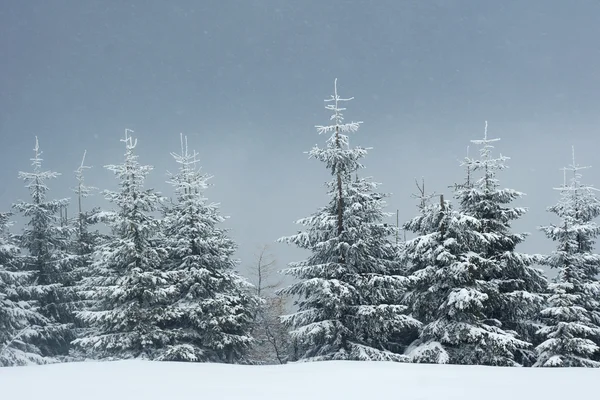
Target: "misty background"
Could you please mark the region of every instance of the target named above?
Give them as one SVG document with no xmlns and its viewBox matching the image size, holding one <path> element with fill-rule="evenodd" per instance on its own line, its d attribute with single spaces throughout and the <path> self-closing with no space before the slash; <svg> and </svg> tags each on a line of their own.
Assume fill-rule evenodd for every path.
<svg viewBox="0 0 600 400">
<path fill-rule="evenodd" d="M 328 138 L 317 135 L 314 125 L 329 123 L 323 100 L 332 95 L 334 78 L 338 78 L 339 95 L 356 99 L 347 105 L 346 119 L 365 122 L 350 144 L 374 147 L 365 161 L 364 173 L 383 183 L 381 190 L 390 193 L 388 212 L 399 212 L 401 223 L 417 213 L 414 178 L 424 176 L 428 190 L 452 196 L 448 186 L 465 178 L 460 164 L 470 140 L 482 138 L 485 120 L 489 121 L 489 136 L 502 138 L 495 150 L 511 157 L 510 168 L 498 175 L 502 185 L 528 193 L 519 204 L 530 208 L 528 215 L 515 224 L 515 230 L 533 233 L 520 250 L 528 252 L 549 252 L 555 247 L 535 227 L 555 221 L 545 209 L 559 199 L 553 188 L 563 183 L 560 168 L 571 162 L 571 144 L 576 148 L 578 163 L 596 166 L 585 172 L 583 182 L 600 185 L 600 163 L 596 155 L 600 122 L 600 2 L 593 0 L 470 1 L 466 0 L 302 0 L 227 1 L 165 0 L 2 0 L 0 10 L 0 210 L 8 211 L 12 202 L 28 198 L 28 191 L 17 178 L 18 170 L 29 170 L 35 135 L 39 136 L 45 167 L 64 174 L 51 184 L 50 197 L 73 197 L 68 188 L 75 186 L 74 172 L 87 149 L 87 183 L 103 189 L 115 189 L 117 181 L 102 165 L 123 162 L 124 147 L 120 141 L 126 127 L 135 131 L 141 163 L 156 167 L 147 184 L 170 196 L 166 171 L 178 168 L 168 153 L 179 150 L 179 132 L 189 135 L 189 145 L 200 153 L 203 170 L 215 176 L 206 197 L 222 204 L 222 214 L 232 216 L 225 224 L 238 244 L 242 271 L 253 262 L 258 247 L 268 243 L 280 267 L 305 255 L 289 245 L 273 243 L 279 237 L 295 233 L 300 227 L 292 222 L 310 214 L 327 201 L 324 184 L 329 178 L 326 168 L 303 153 Z M 107 206 L 100 194 L 86 201 L 86 206 Z"/>
</svg>

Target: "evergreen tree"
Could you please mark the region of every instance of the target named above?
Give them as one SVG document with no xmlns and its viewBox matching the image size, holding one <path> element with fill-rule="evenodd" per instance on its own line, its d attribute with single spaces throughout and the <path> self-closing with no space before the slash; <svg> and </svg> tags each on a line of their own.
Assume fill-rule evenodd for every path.
<svg viewBox="0 0 600 400">
<path fill-rule="evenodd" d="M 10 213 L 0 213 L 0 367 L 5 366 L 40 364 L 50 361 L 41 355 L 41 351 L 34 343 L 43 332 L 42 326 L 46 324 L 46 318 L 39 314 L 33 301 L 23 300 L 23 298 L 31 298 L 35 288 L 29 286 L 29 273 L 21 272 L 19 253 L 20 251 L 8 231 Z"/>
<path fill-rule="evenodd" d="M 85 210 L 83 204 L 84 199 L 88 198 L 96 188 L 86 185 L 84 171 L 91 168 L 85 165 L 86 152 L 84 152 L 81 163 L 75 172 L 77 182 L 77 186 L 72 189 L 77 198 L 77 216 L 71 221 L 73 234 L 69 245 L 70 253 L 72 254 L 71 261 L 72 269 L 76 286 L 73 308 L 78 311 L 82 311 L 92 306 L 93 302 L 86 295 L 86 291 L 83 285 L 83 279 L 90 276 L 92 269 L 93 254 L 97 246 L 101 244 L 103 237 L 93 226 L 98 222 L 99 208 L 95 208 L 88 211 Z M 78 338 L 87 335 L 85 325 L 80 321 L 76 321 L 76 326 L 75 333 Z"/>
<path fill-rule="evenodd" d="M 407 241 L 403 255 L 409 261 L 409 283 L 406 298 L 414 317 L 423 323 L 418 339 L 406 351 L 412 362 L 490 365 L 515 365 L 514 354 L 517 350 L 528 345 L 489 321 L 488 300 L 498 293 L 494 283 L 485 279 L 479 255 L 469 249 L 482 238 L 479 233 L 480 221 L 454 208 L 441 195 L 439 204 L 422 203 L 420 214 L 405 224 L 405 229 L 418 234 L 415 238 Z"/>
<path fill-rule="evenodd" d="M 557 276 L 549 288 L 550 292 L 547 307 L 541 311 L 541 317 L 546 326 L 538 331 L 544 340 L 536 349 L 538 356 L 536 366 L 549 367 L 600 367 L 600 363 L 595 359 L 600 349 L 600 311 L 599 307 L 600 283 L 597 279 L 597 275 L 600 270 L 600 255 L 594 253 L 594 244 L 600 233 L 600 228 L 593 221 L 600 213 L 600 202 L 595 193 L 597 189 L 582 184 L 580 171 L 585 168 L 577 165 L 573 154 L 573 163 L 565 169 L 565 182 L 559 189 L 561 193 L 561 201 L 548 209 L 560 218 L 560 224 L 540 227 L 547 237 L 557 242 L 557 250 L 545 257 L 543 263 L 558 271 Z M 568 185 L 566 178 L 566 171 L 571 171 L 573 175 Z"/>
<path fill-rule="evenodd" d="M 187 139 L 182 137 L 182 154 L 172 154 L 179 166 L 179 172 L 172 175 L 170 182 L 176 191 L 176 202 L 167 208 L 164 223 L 165 241 L 169 256 L 165 262 L 172 288 L 169 292 L 168 304 L 164 310 L 165 317 L 164 332 L 169 336 L 169 345 L 156 356 L 160 360 L 216 362 L 232 363 L 242 360 L 252 341 L 250 334 L 256 300 L 249 292 L 249 284 L 233 270 L 238 263 L 233 257 L 236 245 L 219 226 L 225 219 L 219 212 L 219 204 L 209 203 L 204 194 L 209 176 L 202 174 L 197 165 L 197 154 L 188 152 Z"/>
<path fill-rule="evenodd" d="M 116 206 L 116 211 L 103 213 L 100 217 L 112 228 L 113 236 L 95 249 L 91 276 L 85 278 L 83 284 L 94 305 L 90 310 L 82 311 L 77 314 L 90 329 L 86 337 L 77 339 L 73 342 L 95 358 L 125 359 L 130 358 L 153 358 L 169 344 L 170 338 L 161 327 L 166 317 L 164 308 L 170 295 L 167 275 L 160 269 L 166 255 L 158 239 L 160 223 L 152 214 L 159 208 L 160 196 L 151 189 L 144 189 L 145 178 L 153 167 L 141 165 L 134 151 L 137 144 L 126 129 L 124 140 L 126 149 L 124 164 L 105 166 L 118 177 L 120 189 L 116 191 L 104 191 L 105 198 Z"/>
<path fill-rule="evenodd" d="M 91 256 L 99 239 L 99 235 L 97 231 L 90 231 L 90 227 L 96 222 L 96 218 L 100 210 L 96 208 L 86 212 L 83 206 L 83 200 L 89 197 L 96 188 L 85 185 L 85 179 L 84 172 L 91 167 L 85 165 L 86 151 L 84 153 L 81 164 L 76 171 L 77 186 L 73 190 L 77 197 L 78 205 L 77 217 L 74 221 L 75 225 L 75 239 L 72 244 L 74 252 L 77 256 L 78 269 L 81 275 L 90 266 L 91 260 Z"/>
<path fill-rule="evenodd" d="M 404 306 L 399 305 L 404 281 L 390 272 L 399 270 L 395 247 L 389 237 L 395 233 L 395 229 L 382 222 L 387 215 L 383 210 L 385 204 L 384 195 L 375 191 L 378 184 L 364 178 L 354 180 L 352 176 L 362 166 L 359 161 L 367 154 L 367 149 L 359 147 L 351 148 L 346 134 L 356 132 L 361 122 L 344 123 L 341 103 L 350 100 L 338 97 L 336 81 L 334 94 L 325 108 L 332 111 L 332 125 L 316 127 L 320 134 L 331 134 L 325 148 L 314 147 L 309 154 L 325 164 L 332 174 L 332 180 L 327 184 L 330 203 L 311 216 L 297 221 L 307 230 L 280 240 L 310 251 L 311 255 L 305 260 L 293 263 L 283 272 L 301 280 L 280 292 L 286 295 L 299 296 L 298 312 L 285 317 L 283 321 L 293 328 L 291 335 L 298 348 L 300 358 L 306 360 L 388 360 L 401 361 L 406 358 L 396 353 L 403 350 L 402 337 L 417 327 L 418 322 L 406 315 Z"/>
<path fill-rule="evenodd" d="M 480 158 L 466 158 L 465 164 L 475 179 L 470 184 L 458 188 L 456 195 L 462 212 L 476 219 L 478 223 L 479 240 L 471 244 L 470 250 L 478 255 L 477 268 L 481 270 L 482 278 L 495 285 L 496 289 L 488 293 L 487 305 L 489 322 L 495 324 L 507 332 L 516 332 L 523 341 L 531 343 L 535 332 L 539 327 L 535 321 L 544 301 L 543 296 L 547 283 L 542 271 L 534 267 L 540 257 L 517 252 L 516 247 L 525 240 L 527 234 L 513 233 L 510 224 L 522 217 L 527 212 L 525 208 L 510 205 L 524 194 L 512 189 L 501 188 L 496 173 L 507 168 L 506 162 L 509 158 L 501 155 L 493 159 L 491 154 L 494 143 L 501 139 L 488 139 L 486 122 L 484 139 L 470 141 L 480 147 Z M 535 358 L 531 347 L 517 349 L 515 360 L 521 364 L 530 365 Z"/>
<path fill-rule="evenodd" d="M 46 325 L 47 333 L 40 336 L 41 342 L 37 343 L 44 356 L 52 357 L 68 355 L 73 334 L 74 315 L 72 311 L 73 277 L 70 262 L 71 258 L 67 250 L 70 231 L 62 219 L 63 213 L 68 205 L 68 199 L 54 200 L 47 200 L 48 187 L 46 182 L 60 175 L 52 171 L 43 171 L 41 153 L 37 137 L 32 160 L 33 172 L 19 172 L 19 177 L 25 181 L 31 196 L 31 202 L 19 202 L 12 206 L 28 220 L 27 227 L 19 238 L 21 247 L 27 250 L 27 254 L 23 255 L 22 269 L 30 272 L 31 281 L 37 285 L 36 296 L 40 313 L 51 322 Z"/>
</svg>

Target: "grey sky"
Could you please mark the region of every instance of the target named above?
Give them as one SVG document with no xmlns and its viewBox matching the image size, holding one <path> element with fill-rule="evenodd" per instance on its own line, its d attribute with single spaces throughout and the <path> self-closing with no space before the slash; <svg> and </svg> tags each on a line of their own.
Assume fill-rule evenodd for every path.
<svg viewBox="0 0 600 400">
<path fill-rule="evenodd" d="M 532 211 L 517 227 L 534 233 L 521 250 L 536 252 L 550 251 L 553 245 L 534 229 L 552 218 L 544 209 L 559 198 L 550 188 L 561 183 L 560 167 L 569 162 L 571 144 L 575 145 L 580 163 L 597 165 L 584 176 L 588 183 L 599 183 L 600 171 L 597 155 L 600 101 L 600 3 L 594 0 L 463 1 L 459 0 L 300 1 L 284 0 L 241 1 L 153 0 L 3 0 L 0 13 L 0 210 L 28 194 L 16 177 L 18 169 L 28 169 L 35 134 L 39 136 L 46 167 L 64 173 L 51 189 L 54 197 L 70 196 L 66 189 L 74 184 L 73 173 L 85 148 L 94 170 L 88 174 L 88 183 L 111 189 L 115 179 L 100 166 L 122 161 L 121 136 L 125 128 L 136 130 L 141 161 L 157 167 L 149 182 L 168 195 L 165 170 L 176 168 L 168 152 L 177 150 L 179 131 L 190 135 L 190 144 L 200 152 L 205 172 L 215 175 L 208 197 L 221 203 L 244 264 L 250 263 L 256 247 L 299 229 L 291 222 L 310 213 L 325 202 L 323 182 L 329 178 L 323 166 L 302 153 L 323 140 L 312 127 L 329 121 L 322 102 L 332 91 L 334 78 L 338 77 L 340 94 L 357 98 L 348 105 L 347 118 L 365 121 L 352 143 L 375 147 L 365 162 L 368 174 L 384 184 L 382 190 L 393 193 L 389 211 L 399 208 L 402 221 L 415 214 L 413 177 L 424 176 L 429 188 L 450 194 L 446 186 L 463 178 L 457 160 L 463 156 L 469 139 L 481 138 L 485 119 L 491 136 L 503 138 L 496 148 L 512 158 L 509 170 L 499 176 L 503 184 L 528 193 L 522 203 Z M 302 254 L 285 245 L 271 246 L 281 265 Z"/>
</svg>

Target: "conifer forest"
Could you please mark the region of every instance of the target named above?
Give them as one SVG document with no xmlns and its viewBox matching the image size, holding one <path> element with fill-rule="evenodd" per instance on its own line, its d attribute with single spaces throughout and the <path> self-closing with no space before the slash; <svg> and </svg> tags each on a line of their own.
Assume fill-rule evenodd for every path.
<svg viewBox="0 0 600 400">
<path fill-rule="evenodd" d="M 311 215 L 298 215 L 297 228 L 283 233 L 262 249 L 257 260 L 241 260 L 256 267 L 242 272 L 236 253 L 237 244 L 222 223 L 227 219 L 210 190 L 212 176 L 201 168 L 203 154 L 193 149 L 200 145 L 184 135 L 173 134 L 176 151 L 163 155 L 171 160 L 167 194 L 157 192 L 146 182 L 149 176 L 166 172 L 155 170 L 138 146 L 138 133 L 128 129 L 113 135 L 121 147 L 103 167 L 114 180 L 115 190 L 96 189 L 87 177 L 86 149 L 80 149 L 82 161 L 61 178 L 71 180 L 72 191 L 55 198 L 51 189 L 59 175 L 44 158 L 44 133 L 31 140 L 32 152 L 20 156 L 31 161 L 27 171 L 13 171 L 30 196 L 0 212 L 0 367 L 93 360 L 143 360 L 241 364 L 280 364 L 299 361 L 339 360 L 522 367 L 600 367 L 600 256 L 594 249 L 600 231 L 598 190 L 586 178 L 587 160 L 581 165 L 575 149 L 549 204 L 520 205 L 524 192 L 505 186 L 503 172 L 512 162 L 502 154 L 502 141 L 493 134 L 493 121 L 484 122 L 469 144 L 469 155 L 455 165 L 465 179 L 450 183 L 445 196 L 426 190 L 427 177 L 416 182 L 414 217 L 396 223 L 389 196 L 368 173 L 369 148 L 352 145 L 368 115 L 361 114 L 336 80 L 314 133 L 316 145 L 308 151 L 306 163 L 318 163 L 330 176 L 326 183 L 315 181 L 327 199 Z M 521 251 L 529 235 L 512 227 L 532 208 L 548 210 L 548 224 L 530 229 L 541 231 L 553 248 L 548 254 L 528 254 Z M 299 249 L 304 256 L 279 270 L 269 249 L 287 245 Z M 102 197 L 105 207 L 90 207 L 89 196 Z M 406 192 L 394 196 L 411 196 L 413 182 L 408 182 Z"/>
</svg>

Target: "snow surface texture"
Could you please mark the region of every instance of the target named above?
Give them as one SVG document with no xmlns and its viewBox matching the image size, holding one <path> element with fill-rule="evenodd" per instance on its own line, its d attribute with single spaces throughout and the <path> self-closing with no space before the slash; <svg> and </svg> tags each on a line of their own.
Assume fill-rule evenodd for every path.
<svg viewBox="0 0 600 400">
<path fill-rule="evenodd" d="M 566 368 L 549 369 L 461 366 L 339 361 L 291 364 L 280 366 L 253 366 L 133 361 L 99 362 L 57 364 L 43 366 L 0 368 L 0 399 L 89 400 L 160 400 L 199 399 L 239 400 L 254 399 L 268 400 L 343 399 L 469 400 L 572 399 L 594 399 L 600 372 L 596 369 Z"/>
</svg>

